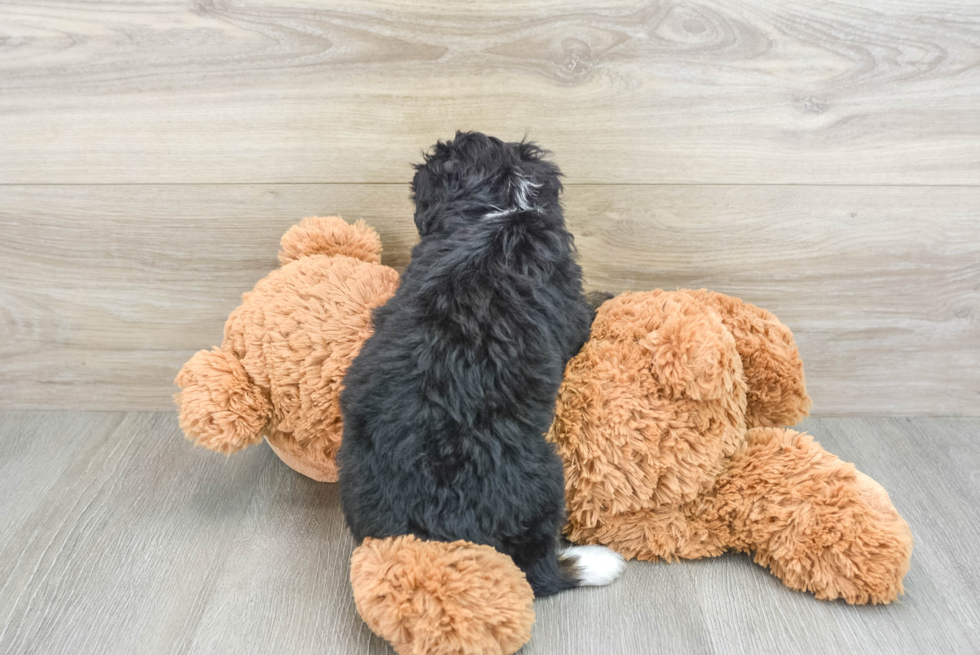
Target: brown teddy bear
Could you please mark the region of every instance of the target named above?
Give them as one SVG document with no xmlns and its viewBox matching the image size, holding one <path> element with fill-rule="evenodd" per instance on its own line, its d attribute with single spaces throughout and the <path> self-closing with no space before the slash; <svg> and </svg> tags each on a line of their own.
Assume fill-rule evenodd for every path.
<svg viewBox="0 0 980 655">
<path fill-rule="evenodd" d="M 716 555 L 728 550 L 752 552 L 790 587 L 854 603 L 888 603 L 900 595 L 912 548 L 911 533 L 880 485 L 821 448 L 810 436 L 785 429 L 806 415 L 810 407 L 801 364 L 791 332 L 770 313 L 729 296 L 703 291 L 627 293 L 600 303 L 590 340 L 568 364 L 557 400 L 555 420 L 549 435 L 565 462 L 569 540 L 608 545 L 629 558 L 672 560 Z M 196 353 L 177 376 L 180 424 L 189 438 L 217 452 L 231 453 L 265 438 L 290 467 L 317 480 L 336 481 L 335 456 L 343 433 L 338 399 L 344 373 L 371 332 L 370 311 L 387 300 L 399 285 L 397 272 L 380 264 L 380 240 L 363 222 L 350 226 L 338 218 L 310 218 L 289 230 L 281 241 L 280 268 L 259 282 L 227 320 L 222 348 Z M 528 641 L 534 618 L 532 590 L 518 567 L 507 557 L 487 546 L 461 542 L 428 542 L 405 536 L 381 540 L 366 539 L 352 554 L 351 580 L 356 606 L 367 624 L 403 654 L 512 654 Z"/>
<path fill-rule="evenodd" d="M 281 239 L 279 258 L 281 266 L 256 284 L 253 291 L 243 294 L 242 303 L 226 320 L 222 347 L 197 352 L 183 367 L 175 380 L 181 391 L 175 395 L 181 427 L 188 438 L 209 449 L 229 455 L 265 438 L 278 456 L 293 469 L 318 481 L 337 481 L 336 455 L 342 435 L 339 395 L 346 370 L 372 331 L 371 310 L 393 296 L 400 278 L 394 269 L 381 265 L 381 243 L 378 234 L 361 220 L 351 226 L 338 217 L 313 217 L 291 227 Z"/>
<path fill-rule="evenodd" d="M 603 543 L 629 558 L 677 560 L 713 556 L 728 550 L 751 552 L 788 586 L 826 600 L 841 598 L 851 603 L 889 603 L 900 595 L 912 548 L 911 532 L 879 484 L 819 446 L 811 437 L 785 428 L 807 415 L 811 402 L 805 391 L 803 369 L 790 331 L 768 312 L 728 296 L 702 291 L 626 293 L 602 304 L 593 323 L 591 339 L 567 366 L 549 439 L 556 443 L 566 466 L 567 538 L 576 543 Z"/>
<path fill-rule="evenodd" d="M 888 603 L 900 595 L 912 548 L 911 533 L 880 485 L 824 450 L 807 435 L 783 428 L 806 416 L 811 404 L 805 390 L 803 370 L 791 332 L 768 312 L 734 298 L 704 291 L 627 293 L 600 304 L 589 341 L 568 364 L 549 438 L 556 444 L 565 464 L 569 539 L 576 543 L 601 543 L 630 558 L 671 560 L 718 555 L 726 550 L 748 551 L 793 589 L 811 591 L 820 599 L 842 598 L 851 603 Z M 518 568 L 508 558 L 483 545 L 420 541 L 412 536 L 366 541 L 352 555 L 351 581 L 358 610 L 368 625 L 402 654 L 432 653 L 442 655 L 515 653 L 531 636 L 533 594 Z"/>
</svg>

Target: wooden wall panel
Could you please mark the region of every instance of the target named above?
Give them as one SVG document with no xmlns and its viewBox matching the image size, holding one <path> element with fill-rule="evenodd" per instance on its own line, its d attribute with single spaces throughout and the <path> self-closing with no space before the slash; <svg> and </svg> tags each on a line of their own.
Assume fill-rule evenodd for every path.
<svg viewBox="0 0 980 655">
<path fill-rule="evenodd" d="M 796 332 L 817 414 L 979 414 L 980 405 L 980 187 L 570 185 L 566 193 L 566 214 L 577 241 L 588 288 L 614 291 L 703 286 L 738 296 L 772 310 Z M 219 343 L 224 320 L 244 292 L 273 267 L 279 236 L 303 215 L 335 213 L 368 220 L 383 236 L 386 263 L 403 269 L 415 238 L 407 185 L 242 185 L 0 186 L 0 408 L 168 409 L 175 371 L 195 350 Z"/>
<path fill-rule="evenodd" d="M 980 6 L 972 0 L 853 2 L 523 0 L 497 3 L 378 0 L 162 0 L 14 1 L 0 5 L 0 407 L 152 409 L 169 407 L 172 375 L 193 350 L 218 342 L 222 323 L 242 293 L 273 266 L 279 234 L 305 214 L 337 212 L 370 220 L 383 233 L 387 261 L 402 268 L 414 239 L 406 185 L 420 150 L 457 129 L 480 129 L 514 140 L 528 134 L 553 150 L 568 182 L 567 207 L 591 289 L 709 286 L 771 308 L 797 332 L 818 414 L 980 414 L 978 295 L 980 291 Z"/>
<path fill-rule="evenodd" d="M 178 0 L 127 3 L 12 0 L 0 6 L 0 183 L 185 183 L 404 182 L 420 149 L 462 127 L 518 139 L 526 132 L 557 152 L 570 182 L 585 183 L 978 184 L 980 178 L 980 8 L 974 0 L 774 3 L 763 0 L 586 3 L 554 1 L 448 3 Z"/>
</svg>

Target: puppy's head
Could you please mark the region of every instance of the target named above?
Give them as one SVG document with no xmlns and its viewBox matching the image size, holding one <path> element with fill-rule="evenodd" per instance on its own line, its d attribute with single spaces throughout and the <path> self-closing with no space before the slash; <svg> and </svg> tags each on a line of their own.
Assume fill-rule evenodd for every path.
<svg viewBox="0 0 980 655">
<path fill-rule="evenodd" d="M 550 153 L 529 142 L 510 143 L 476 132 L 457 132 L 453 140 L 437 142 L 416 169 L 412 185 L 413 199 L 416 205 L 415 222 L 421 236 L 450 230 L 463 224 L 515 214 L 536 214 L 545 220 L 562 217 L 558 198 L 562 188 L 559 169 L 544 158 Z"/>
</svg>

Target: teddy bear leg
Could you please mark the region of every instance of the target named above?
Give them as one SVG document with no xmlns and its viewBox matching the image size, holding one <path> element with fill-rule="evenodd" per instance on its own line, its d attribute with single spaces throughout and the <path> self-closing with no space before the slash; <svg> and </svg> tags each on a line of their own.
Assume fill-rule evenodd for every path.
<svg viewBox="0 0 980 655">
<path fill-rule="evenodd" d="M 575 544 L 599 544 L 607 546 L 628 560 L 635 559 L 642 561 L 676 561 L 680 559 L 695 559 L 718 556 L 727 550 L 730 539 L 730 532 L 726 522 L 696 515 L 697 502 L 682 507 L 657 510 L 643 510 L 626 512 L 603 518 L 599 524 L 591 528 L 579 528 L 571 525 L 566 528 L 566 537 Z"/>
<path fill-rule="evenodd" d="M 529 640 L 534 617 L 532 590 L 523 573 L 510 558 L 488 546 L 459 541 L 449 543 L 421 540 L 411 535 L 382 539 L 367 538 L 354 552 L 351 559 L 351 583 L 356 606 L 360 615 L 373 632 L 387 640 L 400 655 L 512 655 Z"/>
<path fill-rule="evenodd" d="M 182 368 L 174 382 L 182 389 L 174 397 L 179 413 L 179 423 L 187 438 L 213 451 L 230 454 L 261 441 L 261 432 L 271 415 L 271 405 L 262 390 L 255 386 L 239 360 L 233 353 L 216 348 L 210 351 L 204 350 L 197 352 Z"/>
<path fill-rule="evenodd" d="M 776 428 L 758 428 L 748 431 L 746 442 L 732 459 L 731 467 L 719 486 L 716 497 L 728 507 L 736 549 L 755 552 L 755 561 L 767 567 L 790 588 L 813 592 L 817 598 L 828 600 L 842 598 L 851 604 L 889 603 L 903 593 L 902 579 L 908 570 L 912 547 L 911 531 L 879 484 L 824 449 L 808 435 Z"/>
</svg>

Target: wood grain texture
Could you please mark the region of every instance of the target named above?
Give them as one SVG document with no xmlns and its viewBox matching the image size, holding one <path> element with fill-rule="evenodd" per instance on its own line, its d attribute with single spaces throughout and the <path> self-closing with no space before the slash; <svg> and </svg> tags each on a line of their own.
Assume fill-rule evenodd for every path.
<svg viewBox="0 0 980 655">
<path fill-rule="evenodd" d="M 16 505 L 3 500 L 0 509 L 5 529 L 0 547 L 0 653 L 85 653 L 346 652 L 385 651 L 358 617 L 345 579 L 353 543 L 344 525 L 336 485 L 323 485 L 292 473 L 265 446 L 238 458 L 211 457 L 183 440 L 173 414 L 84 415 L 46 414 L 8 414 L 0 417 L 0 467 L 21 473 L 20 489 L 31 493 Z M 70 466 L 57 465 L 66 452 L 72 452 Z"/>
<path fill-rule="evenodd" d="M 193 447 L 181 437 L 174 414 L 116 413 L 0 412 L 0 600 L 0 652 L 84 655 L 90 653 L 392 653 L 361 621 L 350 598 L 348 562 L 353 543 L 343 523 L 336 486 L 312 482 L 283 466 L 263 444 L 228 459 Z M 608 587 L 574 590 L 535 603 L 537 620 L 525 654 L 634 655 L 663 652 L 821 654 L 825 653 L 976 652 L 980 647 L 980 604 L 975 593 L 980 577 L 975 564 L 980 555 L 980 419 L 808 419 L 803 426 L 827 448 L 879 480 L 910 525 L 916 541 L 904 597 L 892 606 L 862 607 L 823 601 L 789 590 L 745 555 L 670 564 L 630 562 L 621 580 Z"/>
<path fill-rule="evenodd" d="M 458 129 L 479 129 L 513 139 L 528 133 L 559 153 L 569 181 L 579 183 L 978 184 L 980 177 L 980 7 L 973 0 L 773 3 L 762 0 L 587 3 L 550 0 L 492 3 L 306 1 L 162 0 L 122 4 L 110 0 L 30 2 L 15 0 L 0 6 L 0 183 L 402 182 L 420 149 Z"/>
<path fill-rule="evenodd" d="M 614 291 L 703 286 L 741 297 L 775 312 L 797 334 L 816 414 L 977 414 L 980 409 L 980 187 L 926 188 L 756 186 L 575 186 L 566 191 L 566 214 L 576 238 L 588 288 Z M 196 350 L 220 343 L 224 319 L 256 281 L 274 268 L 279 236 L 302 216 L 331 213 L 366 219 L 382 233 L 385 262 L 402 270 L 416 238 L 406 185 L 291 185 L 59 186 L 0 186 L 0 408 L 170 409 L 175 372 Z"/>
</svg>

